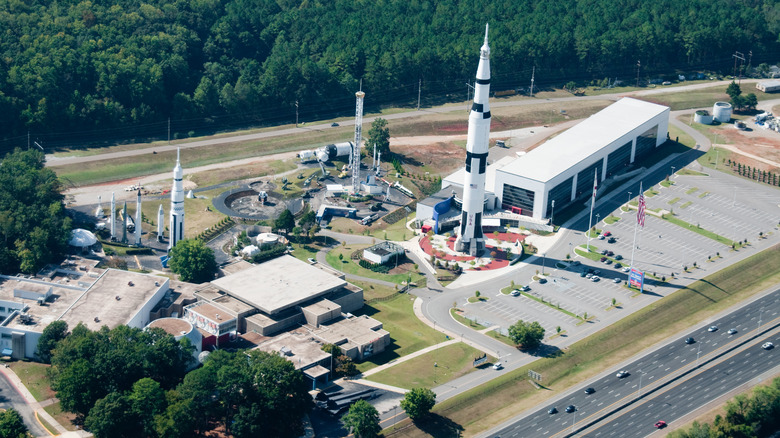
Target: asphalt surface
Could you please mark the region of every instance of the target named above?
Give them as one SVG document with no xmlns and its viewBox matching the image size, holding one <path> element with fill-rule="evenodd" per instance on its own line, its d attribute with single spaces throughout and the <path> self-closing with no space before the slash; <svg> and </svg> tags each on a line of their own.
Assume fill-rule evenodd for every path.
<svg viewBox="0 0 780 438">
<path fill-rule="evenodd" d="M 36 419 L 33 411 L 22 396 L 5 376 L 3 373 L 0 373 L 0 408 L 5 409 L 13 408 L 19 412 L 30 432 L 35 436 L 51 436 L 46 430 L 42 428 Z"/>
<path fill-rule="evenodd" d="M 653 424 L 660 419 L 669 422 L 681 417 L 723 394 L 776 366 L 778 362 L 775 350 L 763 350 L 759 346 L 768 339 L 779 346 L 780 338 L 779 334 L 766 335 L 760 334 L 780 324 L 780 288 L 771 293 L 732 312 L 674 339 L 636 360 L 609 371 L 592 381 L 582 383 L 579 387 L 526 416 L 490 434 L 490 436 L 523 437 L 572 436 L 593 423 L 598 423 L 601 427 L 590 429 L 584 436 L 597 436 L 642 437 L 654 432 Z M 615 373 L 624 369 L 631 374 L 621 380 Z M 727 355 L 734 349 L 739 350 L 742 345 L 748 347 L 731 358 Z M 576 412 L 567 414 L 564 410 L 569 405 L 576 406 Z M 547 410 L 554 405 L 560 413 L 550 415 Z M 590 386 L 597 392 L 587 395 L 583 390 Z M 695 343 L 687 344 L 683 341 L 688 337 L 694 337 Z M 713 325 L 719 328 L 712 333 L 707 329 Z M 730 328 L 737 329 L 737 334 L 727 334 Z M 626 409 L 620 409 L 630 403 Z"/>
</svg>

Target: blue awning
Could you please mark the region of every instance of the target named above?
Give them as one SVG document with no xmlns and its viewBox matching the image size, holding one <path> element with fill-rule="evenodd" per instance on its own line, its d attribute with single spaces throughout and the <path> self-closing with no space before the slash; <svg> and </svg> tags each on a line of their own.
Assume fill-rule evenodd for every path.
<svg viewBox="0 0 780 438">
<path fill-rule="evenodd" d="M 13 350 L 9 348 L 3 348 L 1 353 L 3 357 L 4 356 L 10 356 L 13 354 Z"/>
</svg>

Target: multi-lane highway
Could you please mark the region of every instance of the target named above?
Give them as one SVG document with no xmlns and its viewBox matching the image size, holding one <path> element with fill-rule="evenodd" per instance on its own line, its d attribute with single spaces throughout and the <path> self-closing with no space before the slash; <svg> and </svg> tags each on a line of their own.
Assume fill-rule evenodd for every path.
<svg viewBox="0 0 780 438">
<path fill-rule="evenodd" d="M 710 400 L 725 394 L 749 380 L 777 366 L 779 351 L 762 349 L 760 345 L 768 340 L 780 346 L 780 337 L 773 329 L 780 324 L 780 289 L 667 343 L 633 362 L 621 367 L 630 373 L 628 377 L 620 378 L 616 377 L 617 368 L 551 402 L 537 410 L 489 434 L 491 436 L 512 437 L 615 436 L 646 436 L 654 431 L 654 423 L 659 420 L 670 422 L 696 409 Z M 566 413 L 565 408 L 570 405 L 576 406 L 576 412 Z M 584 394 L 587 387 L 595 388 L 594 394 Z M 555 406 L 558 414 L 549 414 L 548 409 Z M 695 342 L 691 344 L 684 342 L 687 337 L 693 337 Z M 709 326 L 718 326 L 717 331 L 709 331 Z M 727 333 L 732 328 L 738 331 L 733 334 Z"/>
</svg>

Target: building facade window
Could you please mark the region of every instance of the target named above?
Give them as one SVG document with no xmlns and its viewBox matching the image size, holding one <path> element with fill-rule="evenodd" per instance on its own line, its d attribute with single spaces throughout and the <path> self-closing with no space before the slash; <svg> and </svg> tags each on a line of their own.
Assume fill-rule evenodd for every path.
<svg viewBox="0 0 780 438">
<path fill-rule="evenodd" d="M 637 138 L 636 144 L 635 161 L 644 157 L 648 155 L 655 148 L 657 140 L 658 134 L 658 124 L 649 129 L 639 136 Z"/>
<path fill-rule="evenodd" d="M 556 186 L 548 192 L 547 207 L 547 217 L 550 217 L 552 210 L 552 201 L 555 201 L 556 207 L 559 211 L 571 202 L 571 190 L 573 177 L 571 177 Z"/>
<path fill-rule="evenodd" d="M 607 156 L 607 177 L 611 176 L 621 172 L 630 164 L 632 145 L 632 141 L 631 140 Z"/>
<path fill-rule="evenodd" d="M 582 171 L 578 173 L 576 193 L 575 197 L 578 197 L 584 193 L 590 194 L 592 192 L 594 181 L 594 171 L 598 171 L 599 175 L 598 178 L 600 183 L 602 179 L 603 158 L 602 158 Z"/>
<path fill-rule="evenodd" d="M 534 191 L 516 187 L 511 185 L 505 184 L 503 189 L 502 204 L 502 208 L 512 211 L 518 212 L 517 209 L 520 209 L 519 213 L 528 216 L 532 216 L 533 212 L 535 193 Z"/>
</svg>

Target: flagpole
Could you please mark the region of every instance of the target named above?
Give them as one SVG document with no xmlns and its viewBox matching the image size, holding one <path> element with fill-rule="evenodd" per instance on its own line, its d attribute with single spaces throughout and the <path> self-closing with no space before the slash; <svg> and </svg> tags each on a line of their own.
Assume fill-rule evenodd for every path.
<svg viewBox="0 0 780 438">
<path fill-rule="evenodd" d="M 630 266 L 632 270 L 634 266 L 634 255 L 636 247 L 636 241 L 637 231 L 639 223 L 638 219 L 635 221 L 634 238 L 632 246 L 631 264 Z M 640 185 L 639 196 L 641 197 L 643 196 L 642 183 L 640 180 Z M 642 207 L 638 205 L 638 214 L 639 212 L 639 208 L 641 208 Z"/>
<path fill-rule="evenodd" d="M 586 246 L 586 251 L 590 253 L 590 240 L 591 238 L 590 233 L 592 226 L 592 219 L 595 201 L 595 198 L 597 186 L 597 169 L 593 171 L 595 172 L 594 181 L 594 190 L 593 190 L 591 206 L 589 220 L 589 224 L 588 228 L 586 232 L 587 239 Z"/>
</svg>

